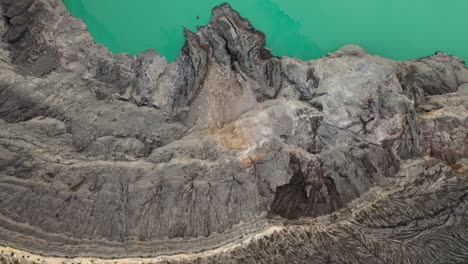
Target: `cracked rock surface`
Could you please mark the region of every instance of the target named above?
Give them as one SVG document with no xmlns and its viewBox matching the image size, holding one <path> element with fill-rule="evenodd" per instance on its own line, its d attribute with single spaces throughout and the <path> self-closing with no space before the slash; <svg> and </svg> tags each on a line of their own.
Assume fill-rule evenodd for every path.
<svg viewBox="0 0 468 264">
<path fill-rule="evenodd" d="M 92 40 L 83 22 L 72 17 L 59 0 L 0 0 L 0 263 L 468 263 L 468 69 L 459 58 L 439 52 L 433 56 L 409 61 L 394 61 L 369 54 L 360 47 L 349 45 L 320 59 L 309 61 L 274 56 L 265 46 L 265 36 L 226 4 L 214 8 L 211 22 L 194 33 L 184 29 L 186 42 L 177 60 L 169 63 L 153 49 L 138 55 L 114 54 Z"/>
</svg>

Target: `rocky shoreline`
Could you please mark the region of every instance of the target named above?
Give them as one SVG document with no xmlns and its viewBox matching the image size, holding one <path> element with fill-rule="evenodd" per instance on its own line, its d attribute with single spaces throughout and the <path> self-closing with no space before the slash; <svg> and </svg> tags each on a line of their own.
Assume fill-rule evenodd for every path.
<svg viewBox="0 0 468 264">
<path fill-rule="evenodd" d="M 169 63 L 153 49 L 138 55 L 114 54 L 92 40 L 83 22 L 72 17 L 59 0 L 0 0 L 0 181 L 0 263 L 462 263 L 468 261 L 467 203 L 468 189 L 468 69 L 461 59 L 439 52 L 433 56 L 409 61 L 394 61 L 369 54 L 360 47 L 349 45 L 320 59 L 309 61 L 273 56 L 265 46 L 265 37 L 226 3 L 214 8 L 211 22 L 194 33 L 185 29 L 186 43 L 176 61 Z"/>
</svg>

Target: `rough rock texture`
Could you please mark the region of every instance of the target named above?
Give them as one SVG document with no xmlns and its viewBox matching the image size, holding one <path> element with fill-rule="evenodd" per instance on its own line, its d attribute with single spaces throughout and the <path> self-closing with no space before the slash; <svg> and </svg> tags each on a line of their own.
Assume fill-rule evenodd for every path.
<svg viewBox="0 0 468 264">
<path fill-rule="evenodd" d="M 346 46 L 322 59 L 305 62 L 296 59 L 274 57 L 265 46 L 265 36 L 226 4 L 216 7 L 210 23 L 195 33 L 185 30 L 186 42 L 177 61 L 169 63 L 153 50 L 134 56 L 112 54 L 93 41 L 82 22 L 71 17 L 59 0 L 0 0 L 0 214 L 0 262 L 9 263 L 296 263 L 468 263 L 467 199 L 468 192 L 468 70 L 460 59 L 440 53 L 430 57 L 404 62 L 398 62 L 371 55 L 357 46 Z"/>
</svg>

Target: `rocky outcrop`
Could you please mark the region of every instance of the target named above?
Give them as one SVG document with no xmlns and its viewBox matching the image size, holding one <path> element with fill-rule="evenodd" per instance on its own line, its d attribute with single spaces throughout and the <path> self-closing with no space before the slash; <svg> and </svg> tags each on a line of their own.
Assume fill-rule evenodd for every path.
<svg viewBox="0 0 468 264">
<path fill-rule="evenodd" d="M 360 47 L 349 45 L 320 59 L 306 62 L 286 57 L 275 57 L 265 46 L 265 36 L 226 4 L 214 8 L 211 23 L 195 32 L 185 30 L 186 42 L 177 60 L 169 63 L 155 51 L 147 51 L 135 57 L 111 53 L 93 41 L 82 22 L 71 17 L 59 0 L 0 0 L 1 11 L 0 74 L 0 229 L 1 261 L 8 263 L 102 262 L 259 263 L 462 263 L 467 261 L 466 213 L 468 150 L 467 96 L 468 70 L 460 59 L 440 53 L 430 57 L 404 62 L 393 61 L 369 54 Z"/>
</svg>

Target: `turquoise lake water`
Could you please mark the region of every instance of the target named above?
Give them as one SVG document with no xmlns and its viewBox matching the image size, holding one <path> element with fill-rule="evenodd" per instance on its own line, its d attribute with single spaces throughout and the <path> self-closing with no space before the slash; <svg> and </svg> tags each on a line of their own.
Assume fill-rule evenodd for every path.
<svg viewBox="0 0 468 264">
<path fill-rule="evenodd" d="M 305 60 L 319 58 L 346 44 L 358 44 L 372 53 L 395 59 L 409 59 L 431 55 L 436 51 L 443 51 L 468 60 L 468 1 L 461 0 L 239 0 L 227 1 L 256 27 L 267 35 L 267 45 L 275 55 L 297 57 Z M 133 54 L 152 48 L 156 49 L 170 61 L 176 58 L 184 42 L 182 26 L 195 31 L 197 25 L 206 25 L 211 15 L 211 8 L 227 0 L 65 0 L 66 5 L 73 15 L 84 19 L 93 37 L 116 53 L 124 51 Z"/>
</svg>

